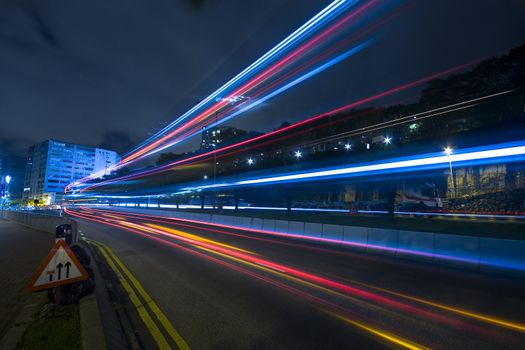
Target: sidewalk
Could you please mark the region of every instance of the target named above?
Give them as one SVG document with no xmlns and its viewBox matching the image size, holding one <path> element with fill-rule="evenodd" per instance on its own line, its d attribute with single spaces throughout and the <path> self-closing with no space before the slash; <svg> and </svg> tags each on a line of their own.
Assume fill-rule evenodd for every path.
<svg viewBox="0 0 525 350">
<path fill-rule="evenodd" d="M 0 219 L 0 311 L 0 339 L 4 336 L 6 332 L 12 325 L 23 306 L 29 300 L 30 294 L 24 288 L 44 258 L 50 250 L 54 243 L 54 236 L 48 233 L 28 228 L 9 221 Z"/>
</svg>

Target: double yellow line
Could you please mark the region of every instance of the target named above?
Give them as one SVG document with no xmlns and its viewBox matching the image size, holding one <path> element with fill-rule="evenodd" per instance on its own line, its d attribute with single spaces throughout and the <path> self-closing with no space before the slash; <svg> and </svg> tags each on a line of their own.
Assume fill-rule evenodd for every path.
<svg viewBox="0 0 525 350">
<path fill-rule="evenodd" d="M 180 350 L 189 350 L 190 348 L 186 342 L 160 309 L 153 299 L 149 295 L 142 286 L 121 261 L 107 245 L 103 243 L 87 239 L 87 241 L 98 249 L 116 275 L 119 281 L 127 293 L 131 301 L 135 307 L 140 317 L 160 349 L 171 349 L 170 344 L 148 311 L 151 311 L 164 330 L 175 343 Z"/>
</svg>

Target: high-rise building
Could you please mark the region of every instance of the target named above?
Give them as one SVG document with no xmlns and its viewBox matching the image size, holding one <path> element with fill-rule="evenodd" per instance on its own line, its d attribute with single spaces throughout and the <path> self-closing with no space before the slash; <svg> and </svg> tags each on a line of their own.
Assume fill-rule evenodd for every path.
<svg viewBox="0 0 525 350">
<path fill-rule="evenodd" d="M 5 179 L 8 175 L 10 180 L 9 187 L 9 200 L 17 200 L 22 198 L 23 189 L 24 185 L 24 178 L 26 166 L 26 158 L 24 157 L 14 156 L 9 155 L 0 157 L 0 178 Z"/>
<path fill-rule="evenodd" d="M 48 140 L 42 143 L 31 146 L 28 154 L 24 185 L 24 191 L 23 198 L 26 200 L 37 199 L 40 203 L 47 204 L 59 203 L 62 198 L 64 189 L 70 183 L 95 173 L 102 172 L 109 174 L 110 167 L 118 162 L 120 158 L 116 152 L 99 148 L 95 148 L 53 140 Z"/>
<path fill-rule="evenodd" d="M 237 140 L 246 136 L 247 132 L 243 130 L 238 129 L 234 127 L 222 126 L 213 128 L 207 129 L 202 132 L 201 149 L 213 149 L 220 146 L 220 145 L 224 145 Z"/>
</svg>

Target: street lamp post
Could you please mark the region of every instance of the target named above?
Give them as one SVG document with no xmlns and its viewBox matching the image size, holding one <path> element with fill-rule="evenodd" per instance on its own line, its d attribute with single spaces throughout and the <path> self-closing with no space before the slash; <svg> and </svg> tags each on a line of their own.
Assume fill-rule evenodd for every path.
<svg viewBox="0 0 525 350">
<path fill-rule="evenodd" d="M 454 198 L 456 195 L 456 189 L 453 172 L 452 166 L 452 162 L 451 155 L 453 151 L 454 150 L 450 147 L 446 147 L 444 150 L 445 153 L 448 157 L 449 163 L 450 181 L 451 189 L 452 189 L 451 193 L 453 196 Z"/>
<path fill-rule="evenodd" d="M 213 191 L 212 206 L 214 210 L 216 207 L 216 189 L 215 184 L 216 186 L 217 160 L 217 144 L 218 140 L 214 139 L 213 145 L 214 151 L 214 158 L 213 163 L 214 161 L 213 168 Z M 218 123 L 218 112 L 215 112 L 215 128 L 217 127 Z"/>
<path fill-rule="evenodd" d="M 2 210 L 3 210 L 8 200 L 9 196 L 9 185 L 12 179 L 10 175 L 6 175 L 4 178 L 5 186 L 4 193 L 2 194 L 1 203 Z"/>
</svg>

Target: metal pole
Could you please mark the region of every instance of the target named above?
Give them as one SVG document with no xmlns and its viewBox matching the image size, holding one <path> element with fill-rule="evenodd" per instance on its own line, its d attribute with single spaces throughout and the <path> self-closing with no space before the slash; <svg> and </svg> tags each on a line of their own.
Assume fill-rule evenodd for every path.
<svg viewBox="0 0 525 350">
<path fill-rule="evenodd" d="M 449 159 L 450 178 L 451 186 L 453 192 L 452 192 L 454 199 L 456 195 L 456 192 L 454 178 L 452 166 L 450 158 Z"/>
<path fill-rule="evenodd" d="M 216 186 L 215 188 L 216 183 L 217 153 L 216 151 L 217 147 L 216 142 L 213 143 L 214 151 L 214 155 L 213 174 L 213 192 L 212 203 L 213 209 L 216 209 Z M 215 124 L 214 128 L 216 128 L 217 124 L 218 116 L 218 112 L 215 112 Z"/>
</svg>

